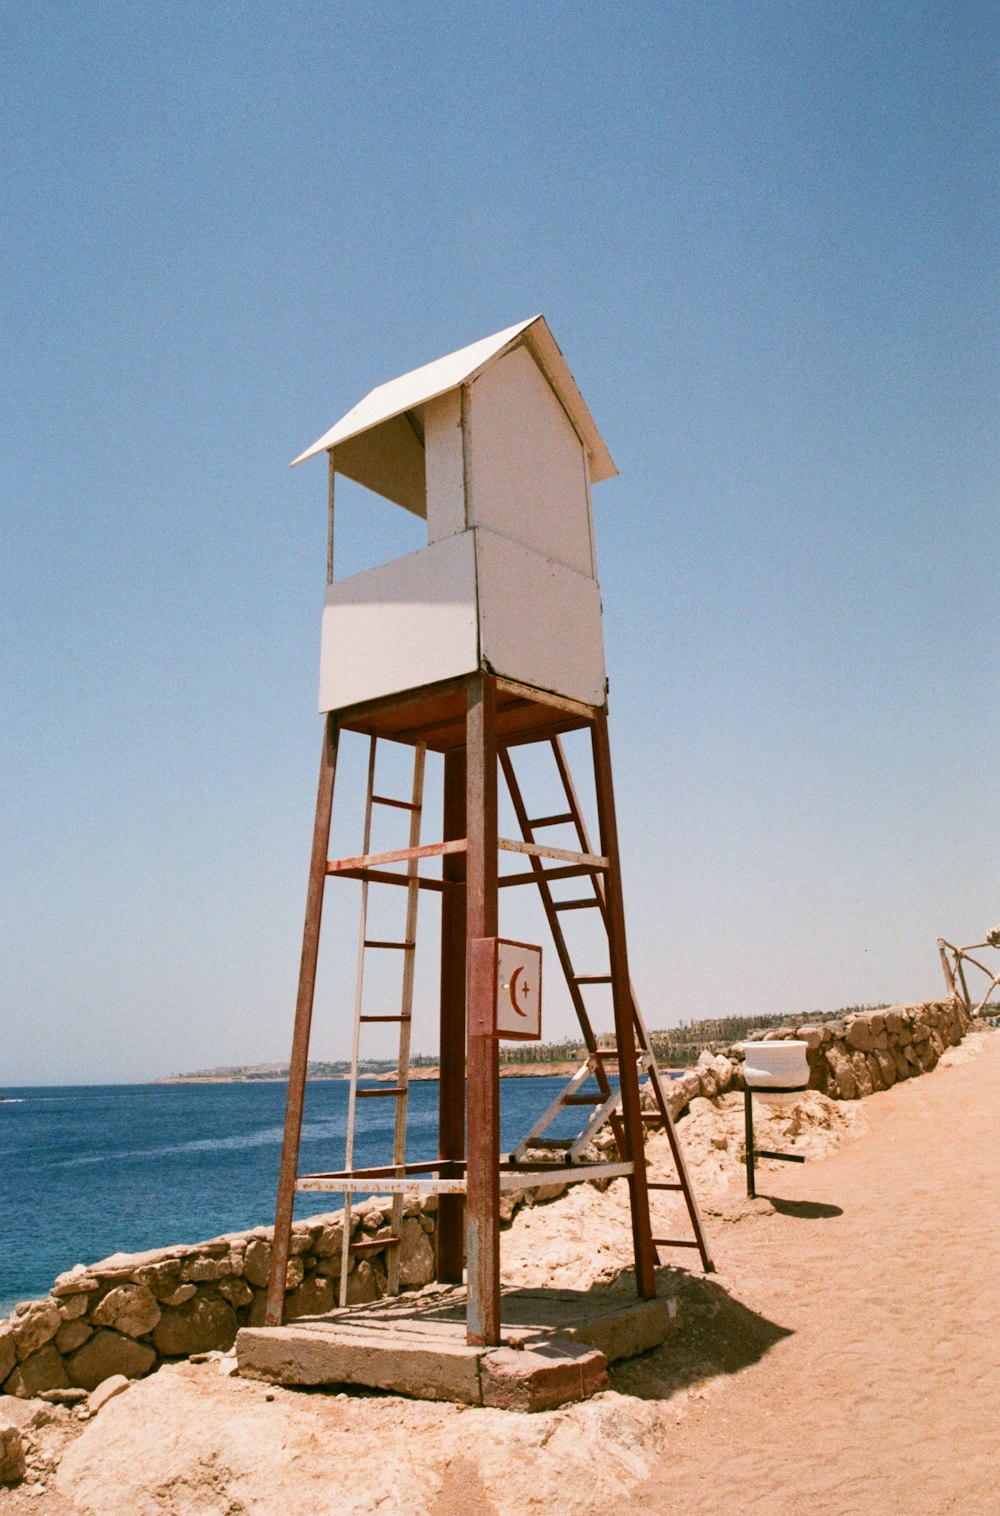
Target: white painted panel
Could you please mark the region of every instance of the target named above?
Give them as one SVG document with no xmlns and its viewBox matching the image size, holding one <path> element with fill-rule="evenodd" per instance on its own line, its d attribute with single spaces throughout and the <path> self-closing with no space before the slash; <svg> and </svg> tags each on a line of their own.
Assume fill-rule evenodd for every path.
<svg viewBox="0 0 1000 1516">
<path fill-rule="evenodd" d="M 426 516 L 424 451 L 406 416 L 398 416 L 378 428 L 355 437 L 338 446 L 334 456 L 337 471 L 421 517 Z"/>
<path fill-rule="evenodd" d="M 584 447 L 565 412 L 526 346 L 520 345 L 493 363 L 470 385 L 469 428 L 469 523 L 492 530 L 583 574 L 594 575 L 589 496 L 586 488 Z"/>
<path fill-rule="evenodd" d="M 293 466 L 403 413 L 415 409 L 467 381 L 522 336 L 529 345 L 539 365 L 565 406 L 586 446 L 590 481 L 594 483 L 612 477 L 618 472 L 562 354 L 542 316 L 536 316 L 436 360 L 372 390 L 339 421 L 293 461 Z"/>
<path fill-rule="evenodd" d="M 474 671 L 478 666 L 475 551 L 473 534 L 466 533 L 328 586 L 323 614 L 319 710 L 325 712 Z"/>
<path fill-rule="evenodd" d="M 599 588 L 595 580 L 493 533 L 478 528 L 476 538 L 480 607 L 480 630 L 482 653 L 487 664 L 496 674 L 598 707 L 605 704 L 605 672 Z"/>
<path fill-rule="evenodd" d="M 541 995 L 542 947 L 499 939 L 497 950 L 497 985 L 496 1030 L 500 1037 L 515 1040 L 541 1040 Z"/>
<path fill-rule="evenodd" d="M 426 484 L 428 539 L 430 545 L 466 529 L 461 389 L 456 389 L 424 405 L 423 417 L 426 463 Z"/>
</svg>

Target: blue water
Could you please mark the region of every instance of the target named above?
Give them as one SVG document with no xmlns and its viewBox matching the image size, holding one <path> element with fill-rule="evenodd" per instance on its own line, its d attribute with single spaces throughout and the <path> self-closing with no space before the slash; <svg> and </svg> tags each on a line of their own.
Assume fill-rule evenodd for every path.
<svg viewBox="0 0 1000 1516">
<path fill-rule="evenodd" d="M 285 1095 L 284 1083 L 254 1084 L 105 1086 L 5 1089 L 0 1109 L 0 1317 L 6 1315 L 15 1301 L 45 1294 L 58 1273 L 78 1262 L 93 1262 L 109 1254 L 195 1241 L 273 1221 Z M 348 1088 L 346 1082 L 312 1082 L 307 1093 L 299 1171 L 319 1172 L 343 1166 Z M 504 1149 L 513 1146 L 554 1098 L 564 1080 L 546 1078 L 502 1080 L 501 1138 Z M 361 1167 L 390 1161 L 394 1101 L 360 1102 L 354 1165 Z M 422 1081 L 410 1085 L 407 1157 L 416 1161 L 437 1155 L 437 1081 Z M 298 1196 L 297 1216 L 339 1207 L 340 1196 Z"/>
</svg>

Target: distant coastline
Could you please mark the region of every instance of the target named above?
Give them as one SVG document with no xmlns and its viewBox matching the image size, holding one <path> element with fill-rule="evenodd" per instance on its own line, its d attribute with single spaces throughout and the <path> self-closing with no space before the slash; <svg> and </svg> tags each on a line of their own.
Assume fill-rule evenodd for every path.
<svg viewBox="0 0 1000 1516">
<path fill-rule="evenodd" d="M 276 1083 L 288 1081 L 288 1066 L 256 1065 L 169 1075 L 153 1081 L 155 1085 L 246 1083 Z M 579 1060 L 541 1062 L 534 1064 L 518 1063 L 500 1064 L 500 1077 L 570 1077 L 579 1068 Z M 310 1065 L 308 1076 L 310 1080 L 346 1081 L 350 1078 L 349 1068 Z M 397 1071 L 394 1065 L 381 1065 L 361 1069 L 361 1078 L 389 1081 L 397 1079 Z M 438 1080 L 440 1068 L 436 1065 L 417 1065 L 410 1068 L 410 1082 Z"/>
</svg>

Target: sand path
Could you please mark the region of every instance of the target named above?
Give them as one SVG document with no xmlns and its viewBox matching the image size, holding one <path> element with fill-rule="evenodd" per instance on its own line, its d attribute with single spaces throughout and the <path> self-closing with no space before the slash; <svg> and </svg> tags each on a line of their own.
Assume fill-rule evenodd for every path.
<svg viewBox="0 0 1000 1516">
<path fill-rule="evenodd" d="M 779 1198 L 782 1208 L 769 1215 L 735 1203 L 719 1209 L 733 1221 L 712 1220 L 722 1281 L 733 1296 L 786 1332 L 757 1361 L 733 1373 L 709 1373 L 678 1408 L 661 1477 L 632 1496 L 632 1511 L 784 1516 L 811 1511 L 826 1516 L 937 1516 L 942 1513 L 983 1516 L 1000 1511 L 1000 1035 L 985 1034 L 978 1050 L 954 1049 L 932 1077 L 911 1081 L 864 1102 L 870 1133 L 815 1165 L 781 1165 L 761 1177 L 758 1193 Z M 695 1325 L 690 1346 L 710 1361 L 725 1346 Z M 638 1365 L 616 1387 L 662 1395 L 664 1384 L 644 1386 Z"/>
</svg>

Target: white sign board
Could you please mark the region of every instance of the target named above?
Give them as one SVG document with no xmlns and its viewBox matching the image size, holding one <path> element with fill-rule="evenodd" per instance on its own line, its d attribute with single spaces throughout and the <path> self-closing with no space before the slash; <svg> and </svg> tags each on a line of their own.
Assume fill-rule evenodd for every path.
<svg viewBox="0 0 1000 1516">
<path fill-rule="evenodd" d="M 497 978 L 496 1033 L 502 1039 L 540 1040 L 541 1034 L 541 947 L 499 939 L 498 943 Z"/>
</svg>

